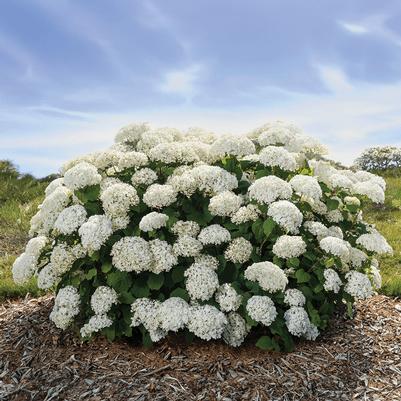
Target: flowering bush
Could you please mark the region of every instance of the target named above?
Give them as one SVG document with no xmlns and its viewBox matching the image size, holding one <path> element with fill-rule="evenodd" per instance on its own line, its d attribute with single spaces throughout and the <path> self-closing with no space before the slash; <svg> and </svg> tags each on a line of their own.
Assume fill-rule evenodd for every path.
<svg viewBox="0 0 401 401">
<path fill-rule="evenodd" d="M 384 170 L 401 168 L 401 149 L 393 146 L 385 146 L 381 147 L 372 147 L 365 150 L 355 161 L 355 166 L 360 169 L 370 171 L 382 171 Z"/>
<path fill-rule="evenodd" d="M 47 187 L 45 200 L 32 220 L 30 240 L 25 251 L 15 262 L 13 269 L 14 281 L 21 283 L 36 275 L 39 288 L 56 290 L 56 299 L 50 318 L 58 328 L 76 327 L 85 340 L 100 332 L 111 340 L 124 336 L 141 336 L 145 344 L 158 341 L 171 332 L 183 331 L 189 341 L 194 336 L 207 340 L 222 338 L 230 346 L 239 346 L 251 330 L 258 336 L 257 346 L 266 349 L 292 349 L 295 336 L 314 340 L 327 325 L 334 310 L 344 302 L 351 312 L 354 300 L 368 298 L 380 285 L 380 274 L 375 255 L 393 251 L 372 225 L 363 222 L 361 208 L 364 201 L 384 202 L 385 181 L 371 173 L 340 170 L 319 158 L 325 149 L 317 142 L 305 136 L 293 125 L 277 122 L 262 126 L 245 136 L 218 137 L 197 128 L 183 132 L 173 129 L 151 129 L 145 124 L 127 126 L 118 133 L 115 144 L 108 150 L 87 155 L 72 161 L 62 167 L 61 176 Z"/>
</svg>

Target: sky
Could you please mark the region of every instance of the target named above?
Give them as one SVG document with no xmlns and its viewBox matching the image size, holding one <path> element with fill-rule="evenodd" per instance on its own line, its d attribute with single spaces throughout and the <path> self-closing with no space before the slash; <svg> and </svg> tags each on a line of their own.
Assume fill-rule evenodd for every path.
<svg viewBox="0 0 401 401">
<path fill-rule="evenodd" d="M 41 176 L 56 172 L 62 163 L 78 155 L 109 147 L 119 128 L 133 122 L 148 121 L 151 125 L 183 128 L 198 126 L 220 133 L 242 133 L 276 119 L 286 120 L 300 126 L 306 134 L 316 137 L 330 149 L 330 157 L 349 165 L 365 147 L 381 145 L 401 146 L 401 0 L 142 0 L 73 0 L 0 0 L 0 159 L 13 160 L 23 172 Z"/>
</svg>

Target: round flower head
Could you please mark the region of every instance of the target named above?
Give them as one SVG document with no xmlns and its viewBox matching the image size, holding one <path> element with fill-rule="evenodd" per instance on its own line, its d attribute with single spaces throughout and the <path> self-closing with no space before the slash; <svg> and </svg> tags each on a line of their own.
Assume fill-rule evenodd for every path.
<svg viewBox="0 0 401 401">
<path fill-rule="evenodd" d="M 291 289 L 287 289 L 285 292 L 284 302 L 288 305 L 291 306 L 302 306 L 306 303 L 306 299 L 302 292 L 297 289 L 293 288 Z"/>
<path fill-rule="evenodd" d="M 231 346 L 236 347 L 240 346 L 243 342 L 245 338 L 248 333 L 248 331 L 245 320 L 238 313 L 232 312 L 227 315 L 227 324 L 226 324 L 222 335 L 224 340 L 227 344 Z"/>
<path fill-rule="evenodd" d="M 234 193 L 229 191 L 225 191 L 218 194 L 211 198 L 209 204 L 209 210 L 212 215 L 219 216 L 230 216 L 234 214 L 240 207 L 242 203 L 242 198 Z"/>
<path fill-rule="evenodd" d="M 142 218 L 139 224 L 139 226 L 140 230 L 146 232 L 156 230 L 165 226 L 166 226 L 169 217 L 162 213 L 152 212 L 142 217 Z"/>
<path fill-rule="evenodd" d="M 193 257 L 199 255 L 202 250 L 203 246 L 201 242 L 195 238 L 188 235 L 183 235 L 178 237 L 177 241 L 174 243 L 173 248 L 175 254 L 179 256 L 188 257 Z"/>
<path fill-rule="evenodd" d="M 284 291 L 287 284 L 288 284 L 288 280 L 283 270 L 279 267 L 271 262 L 266 261 L 264 262 L 254 263 L 246 269 L 244 275 L 246 279 L 252 281 L 257 282 L 262 289 L 268 292 L 273 293 L 279 291 Z"/>
<path fill-rule="evenodd" d="M 251 256 L 253 248 L 251 243 L 244 238 L 240 237 L 236 238 L 230 243 L 225 252 L 224 255 L 226 259 L 231 261 L 234 263 L 244 263 L 249 260 Z"/>
<path fill-rule="evenodd" d="M 103 208 L 106 214 L 113 217 L 118 217 L 123 216 L 128 212 L 131 207 L 138 205 L 139 201 L 139 198 L 136 191 L 134 187 L 128 184 L 122 183 L 117 183 L 110 186 L 104 190 L 100 198 L 102 202 Z"/>
<path fill-rule="evenodd" d="M 57 230 L 62 234 L 67 235 L 71 234 L 75 231 L 85 222 L 87 218 L 87 214 L 86 210 L 83 206 L 79 205 L 73 205 L 63 210 L 58 216 L 53 227 Z"/>
<path fill-rule="evenodd" d="M 261 323 L 265 326 L 270 326 L 277 317 L 277 312 L 273 301 L 267 296 L 252 296 L 248 301 L 246 305 L 246 309 L 250 317 L 257 322 Z"/>
<path fill-rule="evenodd" d="M 373 295 L 372 285 L 367 275 L 356 271 L 351 271 L 345 275 L 347 281 L 343 290 L 357 299 L 364 299 L 368 298 Z"/>
<path fill-rule="evenodd" d="M 207 266 L 199 263 L 194 263 L 185 271 L 184 276 L 186 277 L 186 281 L 185 285 L 188 293 L 192 300 L 200 300 L 205 301 L 211 298 L 217 289 L 219 285 L 218 278 L 217 274 L 211 269 Z"/>
<path fill-rule="evenodd" d="M 292 154 L 282 147 L 272 146 L 267 146 L 261 150 L 259 155 L 260 163 L 266 166 L 274 167 L 278 167 L 286 171 L 294 171 L 297 166 L 296 160 Z"/>
<path fill-rule="evenodd" d="M 224 312 L 236 311 L 239 307 L 241 303 L 242 298 L 230 284 L 226 283 L 219 287 L 216 293 L 215 297 L 220 307 L 220 309 Z"/>
<path fill-rule="evenodd" d="M 124 271 L 131 271 L 140 272 L 148 269 L 153 260 L 149 244 L 143 239 L 139 237 L 124 237 L 114 244 L 111 251 L 112 261 L 113 265 L 119 270 Z"/>
<path fill-rule="evenodd" d="M 198 223 L 193 221 L 185 221 L 179 220 L 172 226 L 171 230 L 173 234 L 180 236 L 189 235 L 187 236 L 195 237 L 199 234 L 200 228 Z"/>
<path fill-rule="evenodd" d="M 176 332 L 179 330 L 184 328 L 188 323 L 190 315 L 190 307 L 186 301 L 181 298 L 175 297 L 171 297 L 166 300 L 159 306 L 158 311 L 158 318 L 161 329 L 167 332 L 170 331 Z"/>
<path fill-rule="evenodd" d="M 245 206 L 241 207 L 232 215 L 231 219 L 232 223 L 237 224 L 242 224 L 248 222 L 252 222 L 257 220 L 260 212 L 257 206 L 252 204 Z"/>
<path fill-rule="evenodd" d="M 328 253 L 338 257 L 344 261 L 348 261 L 350 256 L 350 252 L 346 242 L 344 240 L 334 237 L 329 237 L 323 238 L 319 243 L 321 249 Z"/>
<path fill-rule="evenodd" d="M 342 285 L 342 281 L 335 270 L 329 268 L 324 270 L 324 273 L 323 271 L 325 281 L 323 286 L 326 291 L 331 291 L 335 293 L 338 293 Z"/>
<path fill-rule="evenodd" d="M 217 339 L 221 337 L 226 326 L 228 322 L 226 316 L 216 308 L 210 305 L 206 305 L 202 306 L 197 306 L 191 307 L 189 321 L 187 326 L 188 330 L 194 334 L 198 337 L 205 340 Z"/>
<path fill-rule="evenodd" d="M 89 252 L 91 252 L 99 250 L 113 232 L 111 220 L 107 216 L 101 215 L 93 215 L 80 227 L 78 231 L 81 238 L 81 242 L 83 247 Z"/>
<path fill-rule="evenodd" d="M 145 185 L 147 186 L 153 184 L 158 178 L 157 174 L 151 169 L 149 168 L 143 168 L 141 169 L 136 171 L 132 176 L 131 181 L 133 186 L 138 186 Z"/>
<path fill-rule="evenodd" d="M 292 188 L 298 195 L 307 197 L 316 200 L 320 199 L 322 196 L 322 190 L 316 178 L 311 176 L 301 175 L 297 175 L 292 178 L 289 182 Z"/>
<path fill-rule="evenodd" d="M 81 162 L 67 171 L 64 175 L 64 185 L 71 190 L 75 190 L 98 184 L 99 184 L 102 178 L 95 166 L 86 162 Z"/>
<path fill-rule="evenodd" d="M 307 313 L 303 307 L 293 306 L 285 312 L 284 316 L 286 323 L 287 328 L 289 332 L 295 336 L 299 337 L 307 334 L 310 328 L 311 324 Z"/>
<path fill-rule="evenodd" d="M 357 244 L 363 246 L 367 251 L 374 252 L 380 254 L 392 253 L 393 251 L 391 247 L 383 236 L 377 233 L 367 233 L 369 234 L 364 234 L 359 237 L 356 241 Z"/>
<path fill-rule="evenodd" d="M 225 228 L 217 224 L 213 224 L 213 225 L 206 227 L 202 229 L 198 236 L 198 240 L 204 245 L 219 245 L 226 242 L 230 241 L 231 237 L 230 232 Z"/>
<path fill-rule="evenodd" d="M 91 300 L 91 307 L 95 314 L 100 315 L 106 314 L 111 308 L 114 303 L 115 305 L 118 301 L 118 295 L 114 289 L 106 286 L 99 286 L 92 295 Z"/>
<path fill-rule="evenodd" d="M 52 312 L 50 314 L 50 318 L 58 328 L 65 330 L 72 322 L 74 317 L 79 314 L 80 298 L 78 292 L 76 288 L 71 286 L 67 286 L 59 290 L 58 294 L 57 294 Z"/>
<path fill-rule="evenodd" d="M 258 179 L 250 186 L 248 190 L 249 194 L 249 198 L 256 201 L 260 203 L 269 204 L 279 199 L 288 199 L 292 197 L 292 192 L 291 185 L 285 181 L 275 176 L 267 176 Z"/>
<path fill-rule="evenodd" d="M 273 246 L 273 253 L 277 256 L 284 259 L 300 257 L 299 256 L 306 252 L 306 244 L 303 240 L 301 236 L 293 236 L 283 235 L 278 238 L 276 242 Z"/>
<path fill-rule="evenodd" d="M 158 209 L 163 207 L 168 206 L 176 201 L 177 197 L 177 193 L 171 185 L 152 184 L 152 185 L 148 187 L 143 197 L 143 202 L 150 207 Z"/>
<path fill-rule="evenodd" d="M 221 192 L 230 191 L 238 187 L 238 183 L 237 178 L 232 174 L 221 168 L 217 166 L 202 165 L 192 169 L 190 173 L 195 183 L 196 187 L 199 191 L 203 192 L 208 195 L 215 195 Z"/>
<path fill-rule="evenodd" d="M 289 232 L 294 234 L 298 233 L 300 225 L 302 224 L 303 216 L 299 209 L 295 205 L 288 201 L 282 200 L 273 203 L 269 205 L 267 213 L 273 220 L 285 230 Z"/>
</svg>

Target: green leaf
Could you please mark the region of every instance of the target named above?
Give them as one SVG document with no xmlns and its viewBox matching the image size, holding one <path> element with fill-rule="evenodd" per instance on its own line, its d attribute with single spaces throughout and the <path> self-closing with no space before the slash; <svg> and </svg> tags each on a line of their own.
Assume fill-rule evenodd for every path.
<svg viewBox="0 0 401 401">
<path fill-rule="evenodd" d="M 339 203 L 339 201 L 335 199 L 331 198 L 329 198 L 326 203 L 327 206 L 329 210 L 334 210 L 338 209 Z"/>
<path fill-rule="evenodd" d="M 279 345 L 278 344 L 275 340 L 268 336 L 261 336 L 256 343 L 256 346 L 261 349 L 264 350 L 270 350 L 279 351 L 280 349 Z"/>
<path fill-rule="evenodd" d="M 110 262 L 104 262 L 101 267 L 102 272 L 104 273 L 108 273 L 112 268 L 112 263 Z"/>
<path fill-rule="evenodd" d="M 335 265 L 335 261 L 334 258 L 328 258 L 330 259 L 326 259 L 325 264 L 325 265 L 327 268 L 331 267 Z"/>
<path fill-rule="evenodd" d="M 140 281 L 135 281 L 131 289 L 131 291 L 136 298 L 142 298 L 147 297 L 150 295 L 150 291 L 148 286 L 144 283 Z"/>
<path fill-rule="evenodd" d="M 97 270 L 96 268 L 92 268 L 85 274 L 85 278 L 89 280 L 93 278 L 97 275 Z"/>
<path fill-rule="evenodd" d="M 148 278 L 147 283 L 150 289 L 155 290 L 159 290 L 162 286 L 164 282 L 164 274 L 162 273 L 158 274 L 152 273 L 151 272 Z"/>
<path fill-rule="evenodd" d="M 119 296 L 119 301 L 124 304 L 131 304 L 135 299 L 135 297 L 129 292 L 122 292 Z"/>
<path fill-rule="evenodd" d="M 296 271 L 295 276 L 297 280 L 297 283 L 304 283 L 309 282 L 310 278 L 311 278 L 310 274 L 306 272 L 302 269 Z"/>
<path fill-rule="evenodd" d="M 114 341 L 115 337 L 116 337 L 115 328 L 114 326 L 109 326 L 111 327 L 107 327 L 102 330 L 104 334 L 109 341 Z"/>
<path fill-rule="evenodd" d="M 179 297 L 187 301 L 189 300 L 189 296 L 186 290 L 182 288 L 177 288 L 170 293 L 170 297 Z"/>
<path fill-rule="evenodd" d="M 298 258 L 289 258 L 286 263 L 288 267 L 292 267 L 295 268 L 299 267 L 300 263 L 300 262 Z"/>
<path fill-rule="evenodd" d="M 173 283 L 177 283 L 181 282 L 184 278 L 185 266 L 180 265 L 175 267 L 174 267 L 172 271 L 171 276 Z"/>
<path fill-rule="evenodd" d="M 276 224 L 273 219 L 269 218 L 268 219 L 264 221 L 263 226 L 263 231 L 265 235 L 266 238 L 268 238 L 273 231 L 276 225 Z"/>
</svg>

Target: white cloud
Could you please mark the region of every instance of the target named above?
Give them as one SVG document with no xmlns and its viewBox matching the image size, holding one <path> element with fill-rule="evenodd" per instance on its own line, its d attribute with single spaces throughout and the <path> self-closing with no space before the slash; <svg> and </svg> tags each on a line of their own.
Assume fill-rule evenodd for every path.
<svg viewBox="0 0 401 401">
<path fill-rule="evenodd" d="M 367 27 L 360 24 L 354 23 L 350 23 L 342 21 L 337 22 L 346 30 L 351 33 L 359 35 L 361 35 L 365 34 L 369 32 L 369 30 Z"/>
<path fill-rule="evenodd" d="M 335 66 L 323 65 L 317 65 L 319 75 L 323 83 L 327 88 L 333 92 L 340 92 L 352 90 L 352 86 L 344 72 L 339 68 Z"/>
<path fill-rule="evenodd" d="M 160 91 L 170 94 L 174 94 L 182 96 L 188 99 L 192 98 L 196 94 L 197 88 L 197 84 L 201 76 L 203 69 L 201 65 L 197 64 L 194 64 L 182 69 L 178 69 L 169 71 L 165 74 L 159 87 Z"/>
</svg>

